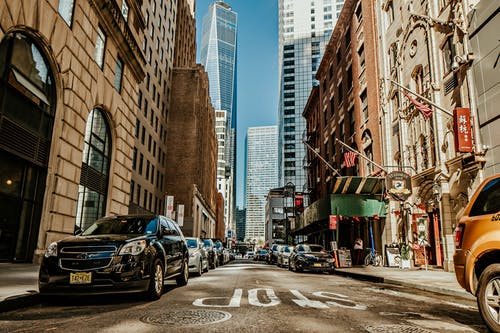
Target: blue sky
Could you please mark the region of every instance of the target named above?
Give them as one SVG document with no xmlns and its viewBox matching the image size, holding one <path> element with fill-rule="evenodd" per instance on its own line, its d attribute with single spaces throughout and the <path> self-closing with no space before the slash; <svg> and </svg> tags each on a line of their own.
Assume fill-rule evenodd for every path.
<svg viewBox="0 0 500 333">
<path fill-rule="evenodd" d="M 248 127 L 276 125 L 278 120 L 277 112 L 278 98 L 278 20 L 277 16 L 278 9 L 277 0 L 225 0 L 238 15 L 237 56 L 238 61 L 237 66 L 237 176 L 236 188 L 237 196 L 237 205 L 242 207 L 244 203 L 243 193 L 244 183 L 245 139 Z M 197 40 L 197 44 L 200 45 L 200 35 L 203 16 L 207 13 L 208 6 L 215 0 L 196 0 Z"/>
</svg>

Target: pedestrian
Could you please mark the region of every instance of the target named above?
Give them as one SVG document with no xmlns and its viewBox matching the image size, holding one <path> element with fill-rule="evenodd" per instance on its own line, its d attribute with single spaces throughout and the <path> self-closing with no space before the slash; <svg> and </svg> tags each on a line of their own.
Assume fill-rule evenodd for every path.
<svg viewBox="0 0 500 333">
<path fill-rule="evenodd" d="M 363 250 L 363 241 L 360 237 L 359 234 L 358 236 L 355 240 L 354 245 L 354 249 L 356 253 L 356 265 L 360 265 L 360 260 L 361 254 Z"/>
</svg>

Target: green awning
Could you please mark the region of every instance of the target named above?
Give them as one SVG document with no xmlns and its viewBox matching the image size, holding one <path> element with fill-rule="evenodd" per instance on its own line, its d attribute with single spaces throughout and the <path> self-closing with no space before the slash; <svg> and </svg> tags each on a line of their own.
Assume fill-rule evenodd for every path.
<svg viewBox="0 0 500 333">
<path fill-rule="evenodd" d="M 352 194 L 330 194 L 331 215 L 367 217 L 378 215 L 380 217 L 386 216 L 386 206 L 384 201 L 381 201 L 373 196 L 369 196 Z"/>
<path fill-rule="evenodd" d="M 348 217 L 358 216 L 359 217 L 370 217 L 374 216 L 385 217 L 386 213 L 386 206 L 385 202 L 380 200 L 380 195 L 343 194 L 342 194 L 331 194 L 331 195 L 323 198 L 316 201 L 306 208 L 303 214 L 297 220 L 294 224 L 294 232 L 306 227 L 316 222 L 327 221 L 330 215 L 340 215 Z"/>
</svg>

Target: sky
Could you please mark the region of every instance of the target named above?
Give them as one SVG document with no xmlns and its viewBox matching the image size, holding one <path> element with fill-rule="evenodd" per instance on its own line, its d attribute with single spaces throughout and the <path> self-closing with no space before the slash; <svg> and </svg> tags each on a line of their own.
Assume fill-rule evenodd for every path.
<svg viewBox="0 0 500 333">
<path fill-rule="evenodd" d="M 277 0 L 225 0 L 238 15 L 237 48 L 237 138 L 236 205 L 240 207 L 244 206 L 243 194 L 244 190 L 245 148 L 245 138 L 249 127 L 277 125 L 278 119 L 278 9 Z M 201 45 L 201 31 L 203 16 L 207 13 L 208 7 L 215 0 L 196 0 L 197 45 Z M 199 46 L 197 60 L 199 61 Z"/>
</svg>

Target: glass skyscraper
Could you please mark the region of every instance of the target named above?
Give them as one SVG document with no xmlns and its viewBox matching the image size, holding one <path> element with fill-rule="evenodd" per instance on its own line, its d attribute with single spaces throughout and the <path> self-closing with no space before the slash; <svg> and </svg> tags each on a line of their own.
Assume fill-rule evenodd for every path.
<svg viewBox="0 0 500 333">
<path fill-rule="evenodd" d="M 246 188 L 245 192 L 246 202 L 246 213 L 245 240 L 252 241 L 256 241 L 260 244 L 264 244 L 265 232 L 265 216 L 266 198 L 270 189 L 278 187 L 278 130 L 277 126 L 266 126 L 262 127 L 252 127 L 248 128 L 246 143 Z"/>
<path fill-rule="evenodd" d="M 236 149 L 236 72 L 237 50 L 237 15 L 228 4 L 223 1 L 217 1 L 209 5 L 207 14 L 203 17 L 200 55 L 200 59 L 208 74 L 210 95 L 213 106 L 217 114 L 217 125 L 220 129 L 220 123 L 225 117 L 225 131 L 218 130 L 218 159 L 217 184 L 219 191 L 224 195 L 225 209 L 225 219 L 226 229 L 235 229 L 235 191 Z"/>
<path fill-rule="evenodd" d="M 279 0 L 279 74 L 280 85 L 278 113 L 279 117 L 279 179 L 281 187 L 288 183 L 294 183 L 297 192 L 307 192 L 308 188 L 307 179 L 307 173 L 304 167 L 306 163 L 306 148 L 302 141 L 305 134 L 306 126 L 302 113 L 309 96 L 311 89 L 315 83 L 315 75 L 321 61 L 322 56 L 343 6 L 344 0 Z"/>
</svg>

